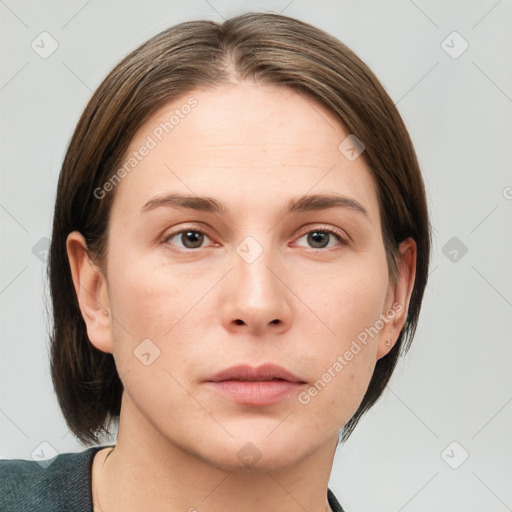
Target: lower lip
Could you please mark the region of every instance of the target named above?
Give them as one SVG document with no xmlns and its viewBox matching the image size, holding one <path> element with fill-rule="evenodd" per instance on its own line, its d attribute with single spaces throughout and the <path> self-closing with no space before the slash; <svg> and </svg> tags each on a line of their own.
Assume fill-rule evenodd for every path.
<svg viewBox="0 0 512 512">
<path fill-rule="evenodd" d="M 247 381 L 229 380 L 218 382 L 208 382 L 214 389 L 235 402 L 242 405 L 260 406 L 273 404 L 295 393 L 303 387 L 305 383 L 281 380 L 263 381 Z"/>
</svg>

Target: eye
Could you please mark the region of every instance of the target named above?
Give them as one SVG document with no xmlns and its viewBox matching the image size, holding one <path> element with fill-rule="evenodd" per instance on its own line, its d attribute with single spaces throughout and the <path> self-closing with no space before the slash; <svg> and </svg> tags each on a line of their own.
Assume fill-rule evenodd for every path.
<svg viewBox="0 0 512 512">
<path fill-rule="evenodd" d="M 196 249 L 201 247 L 205 239 L 210 239 L 203 231 L 195 228 L 187 228 L 176 232 L 172 233 L 165 237 L 165 242 L 186 249 Z M 183 244 L 180 246 L 179 244 Z"/>
<path fill-rule="evenodd" d="M 344 233 L 333 228 L 320 228 L 311 230 L 300 237 L 299 240 L 306 237 L 306 241 L 311 249 L 322 249 L 329 248 L 338 243 L 344 245 L 348 243 L 347 237 Z M 202 248 L 205 240 L 210 240 L 207 234 L 203 231 L 195 227 L 189 227 L 175 232 L 171 233 L 165 237 L 164 242 L 170 245 L 176 246 L 181 249 L 186 249 L 190 250 Z"/>
<path fill-rule="evenodd" d="M 346 245 L 347 243 L 347 239 L 343 232 L 336 230 L 333 228 L 323 228 L 311 230 L 300 237 L 299 239 L 306 237 L 306 240 L 310 247 L 314 249 L 322 249 L 332 247 L 333 244 L 329 245 L 331 241 L 335 243 L 337 242 Z"/>
</svg>

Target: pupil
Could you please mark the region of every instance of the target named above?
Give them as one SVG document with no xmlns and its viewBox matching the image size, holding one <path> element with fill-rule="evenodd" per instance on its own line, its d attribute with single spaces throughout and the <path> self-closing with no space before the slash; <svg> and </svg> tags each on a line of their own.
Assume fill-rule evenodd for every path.
<svg viewBox="0 0 512 512">
<path fill-rule="evenodd" d="M 204 236 L 203 234 L 196 231 L 186 231 L 182 236 L 182 241 L 186 247 L 191 248 L 196 248 L 201 246 Z M 317 231 L 308 234 L 308 242 L 316 248 L 321 248 L 326 247 L 328 242 L 329 234 L 325 232 Z"/>
<path fill-rule="evenodd" d="M 326 246 L 328 242 L 328 233 L 324 232 L 313 232 L 308 235 L 308 242 L 309 242 L 316 248 L 321 248 Z"/>
<path fill-rule="evenodd" d="M 188 231 L 182 234 L 182 241 L 186 248 L 193 248 L 200 247 L 202 243 L 203 239 L 203 234 L 195 231 Z"/>
</svg>

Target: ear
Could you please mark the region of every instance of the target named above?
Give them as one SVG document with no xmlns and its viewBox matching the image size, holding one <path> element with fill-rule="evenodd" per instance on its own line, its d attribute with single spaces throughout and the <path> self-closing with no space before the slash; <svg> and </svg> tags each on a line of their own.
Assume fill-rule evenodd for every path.
<svg viewBox="0 0 512 512">
<path fill-rule="evenodd" d="M 398 271 L 396 282 L 390 289 L 386 303 L 386 308 L 382 316 L 384 320 L 384 326 L 380 333 L 378 343 L 377 359 L 381 358 L 387 354 L 395 344 L 405 324 L 411 296 L 415 281 L 416 269 L 417 247 L 415 242 L 412 238 L 408 238 L 399 245 L 400 258 L 397 263 Z"/>
<path fill-rule="evenodd" d="M 87 328 L 88 338 L 97 349 L 109 353 L 113 353 L 113 342 L 111 317 L 106 278 L 97 266 L 90 260 L 86 241 L 78 231 L 72 231 L 67 238 L 66 247 L 73 281 L 81 312 Z"/>
</svg>

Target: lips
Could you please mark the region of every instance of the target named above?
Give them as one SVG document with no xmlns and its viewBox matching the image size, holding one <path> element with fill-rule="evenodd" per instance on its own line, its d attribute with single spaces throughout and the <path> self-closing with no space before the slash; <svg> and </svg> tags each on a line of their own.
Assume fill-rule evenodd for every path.
<svg viewBox="0 0 512 512">
<path fill-rule="evenodd" d="M 265 381 L 280 380 L 300 383 L 304 383 L 304 381 L 282 367 L 274 364 L 265 364 L 255 368 L 248 365 L 239 365 L 228 368 L 208 378 L 207 381 L 211 382 L 234 381 L 232 380 L 243 381 Z"/>
<path fill-rule="evenodd" d="M 241 365 L 228 368 L 210 377 L 205 383 L 210 388 L 231 402 L 241 405 L 257 407 L 274 404 L 299 392 L 306 383 L 298 377 L 282 367 L 271 364 L 265 364 L 256 368 L 246 365 Z"/>
</svg>

